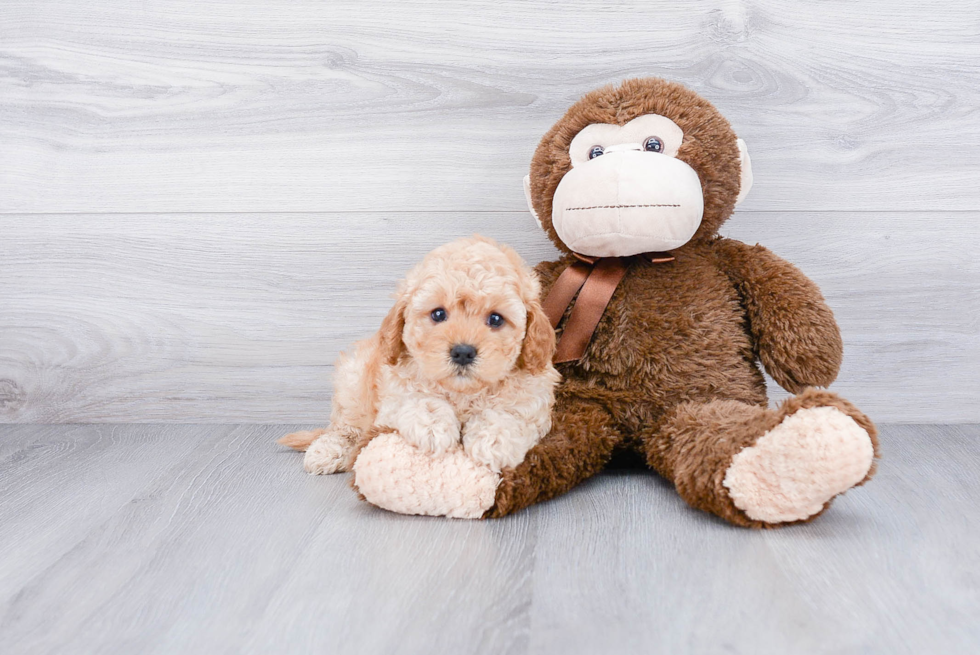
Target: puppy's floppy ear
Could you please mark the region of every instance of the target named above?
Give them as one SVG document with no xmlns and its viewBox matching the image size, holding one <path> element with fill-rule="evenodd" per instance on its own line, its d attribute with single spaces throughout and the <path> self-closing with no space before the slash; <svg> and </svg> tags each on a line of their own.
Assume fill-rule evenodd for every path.
<svg viewBox="0 0 980 655">
<path fill-rule="evenodd" d="M 384 319 L 378 332 L 379 340 L 379 355 L 383 363 L 390 365 L 395 365 L 406 350 L 402 337 L 405 325 L 405 313 L 408 303 L 408 292 L 402 288 L 394 305 Z"/>
<path fill-rule="evenodd" d="M 520 286 L 520 293 L 527 312 L 526 327 L 521 353 L 517 362 L 518 367 L 532 374 L 541 373 L 549 366 L 553 358 L 556 346 L 555 332 L 542 308 L 540 297 L 541 287 L 536 274 L 512 248 L 497 243 L 515 269 Z"/>
<path fill-rule="evenodd" d="M 543 310 L 539 298 L 535 296 L 526 301 L 527 315 L 526 331 L 520 356 L 517 365 L 532 374 L 541 373 L 551 363 L 556 347 L 556 341 L 555 332 Z"/>
</svg>

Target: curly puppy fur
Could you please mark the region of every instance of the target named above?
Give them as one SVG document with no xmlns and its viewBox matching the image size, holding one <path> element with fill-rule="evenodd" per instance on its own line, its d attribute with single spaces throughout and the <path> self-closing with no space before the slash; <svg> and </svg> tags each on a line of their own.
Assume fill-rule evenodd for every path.
<svg viewBox="0 0 980 655">
<path fill-rule="evenodd" d="M 557 366 L 564 379 L 558 389 L 553 429 L 515 469 L 504 469 L 489 517 L 499 517 L 562 493 L 602 469 L 616 450 L 635 450 L 658 472 L 673 482 L 686 502 L 741 526 L 764 527 L 811 519 L 830 504 L 823 496 L 808 517 L 753 508 L 764 487 L 787 503 L 800 497 L 800 489 L 834 464 L 824 450 L 826 444 L 799 434 L 808 422 L 774 431 L 785 417 L 805 408 L 832 408 L 809 416 L 810 423 L 832 413 L 877 454 L 876 428 L 857 408 L 829 391 L 808 388 L 828 385 L 835 379 L 843 357 L 839 329 L 817 286 L 793 266 L 764 248 L 718 237 L 717 231 L 732 213 L 741 182 L 737 138 L 727 120 L 705 99 L 678 84 L 652 78 L 627 81 L 589 93 L 573 106 L 543 138 L 534 155 L 530 173 L 530 198 L 545 232 L 565 255 L 561 260 L 538 265 L 545 293 L 574 258 L 551 224 L 552 196 L 570 166 L 569 145 L 577 133 L 591 123 L 623 124 L 650 112 L 671 118 L 685 133 L 677 157 L 697 171 L 704 194 L 704 217 L 692 240 L 673 251 L 675 261 L 655 264 L 636 257 L 613 296 L 582 359 Z M 798 461 L 816 463 L 792 473 L 800 478 L 782 489 L 776 481 L 741 470 L 725 479 L 737 454 L 753 447 L 765 435 L 813 449 Z M 759 361 L 779 384 L 798 395 L 771 411 Z M 837 480 L 838 488 L 821 487 L 830 497 L 874 474 L 872 463 L 854 480 Z M 787 445 L 766 443 L 766 452 L 791 464 Z M 760 457 L 743 457 L 743 470 Z M 864 452 L 848 444 L 841 452 Z"/>
<path fill-rule="evenodd" d="M 520 464 L 528 450 L 550 429 L 555 386 L 560 377 L 551 363 L 556 337 L 539 303 L 540 286 L 535 274 L 512 249 L 479 236 L 458 240 L 435 249 L 409 273 L 400 286 L 395 303 L 375 335 L 356 344 L 351 355 L 342 354 L 337 363 L 330 426 L 326 429 L 285 435 L 279 443 L 307 452 L 304 462 L 307 471 L 316 474 L 349 470 L 358 451 L 383 427 L 423 451 L 439 455 L 460 448 L 473 460 L 495 472 Z M 476 357 L 465 367 L 454 362 L 449 352 L 460 343 L 475 347 Z M 494 312 L 504 318 L 501 326 L 488 325 L 488 317 Z M 445 311 L 445 320 L 435 321 L 431 313 L 438 308 Z"/>
</svg>

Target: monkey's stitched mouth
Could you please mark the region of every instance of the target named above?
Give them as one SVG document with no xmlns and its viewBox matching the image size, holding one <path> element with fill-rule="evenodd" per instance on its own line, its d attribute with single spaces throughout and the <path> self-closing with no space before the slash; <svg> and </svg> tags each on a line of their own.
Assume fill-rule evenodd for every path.
<svg viewBox="0 0 980 655">
<path fill-rule="evenodd" d="M 669 207 L 675 208 L 682 206 L 679 204 L 636 204 L 624 205 L 604 205 L 566 208 L 566 211 L 586 210 L 612 208 L 646 208 Z"/>
</svg>

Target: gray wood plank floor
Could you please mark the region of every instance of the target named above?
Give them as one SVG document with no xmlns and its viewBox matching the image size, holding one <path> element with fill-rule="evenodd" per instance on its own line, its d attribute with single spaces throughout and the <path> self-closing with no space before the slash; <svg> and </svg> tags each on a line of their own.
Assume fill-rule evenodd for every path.
<svg viewBox="0 0 980 655">
<path fill-rule="evenodd" d="M 272 439 L 293 426 L 0 425 L 0 651 L 6 655 L 33 653 L 781 653 L 976 653 L 980 647 L 980 426 L 885 426 L 882 437 L 884 456 L 876 480 L 840 499 L 829 513 L 813 524 L 766 532 L 738 530 L 686 507 L 664 481 L 644 471 L 610 471 L 559 499 L 497 522 L 469 522 L 398 516 L 359 502 L 343 476 L 313 478 L 302 473 L 299 456 L 274 446 Z"/>
</svg>

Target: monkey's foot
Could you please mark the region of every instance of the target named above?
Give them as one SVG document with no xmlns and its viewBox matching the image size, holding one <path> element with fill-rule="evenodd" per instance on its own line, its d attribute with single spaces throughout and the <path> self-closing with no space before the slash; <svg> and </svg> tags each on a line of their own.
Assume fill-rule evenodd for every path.
<svg viewBox="0 0 980 655">
<path fill-rule="evenodd" d="M 377 506 L 397 513 L 479 519 L 494 503 L 499 477 L 488 468 L 476 463 L 458 448 L 439 454 L 423 452 L 407 442 L 398 433 L 383 433 L 374 438 L 360 451 L 352 468 L 354 488 L 369 502 Z"/>
<path fill-rule="evenodd" d="M 723 481 L 733 503 L 751 519 L 772 523 L 781 523 L 805 519 L 821 511 L 829 500 L 864 480 L 873 464 L 874 449 L 870 435 L 855 420 L 835 407 L 820 406 L 800 409 L 787 417 L 757 440 L 753 446 L 745 448 L 734 456 Z"/>
</svg>

